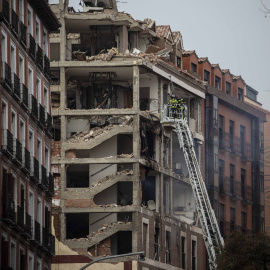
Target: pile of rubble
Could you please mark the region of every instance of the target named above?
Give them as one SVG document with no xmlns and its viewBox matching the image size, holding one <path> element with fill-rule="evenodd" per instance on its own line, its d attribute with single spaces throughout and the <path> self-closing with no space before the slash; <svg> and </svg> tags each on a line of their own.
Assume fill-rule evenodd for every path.
<svg viewBox="0 0 270 270">
<path fill-rule="evenodd" d="M 67 140 L 67 144 L 68 143 L 88 142 L 95 138 L 110 131 L 115 128 L 123 127 L 124 126 L 131 125 L 132 123 L 133 118 L 129 116 L 122 116 L 124 117 L 120 117 L 116 118 L 112 117 L 111 118 L 107 120 L 110 124 L 102 128 L 103 127 L 96 127 L 89 130 L 91 131 L 86 131 L 77 133 L 70 137 L 71 138 Z"/>
</svg>

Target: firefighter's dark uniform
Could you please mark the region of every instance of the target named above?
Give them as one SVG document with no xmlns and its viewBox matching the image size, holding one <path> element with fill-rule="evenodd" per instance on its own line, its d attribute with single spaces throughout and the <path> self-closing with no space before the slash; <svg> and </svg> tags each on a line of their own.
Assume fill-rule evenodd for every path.
<svg viewBox="0 0 270 270">
<path fill-rule="evenodd" d="M 177 109 L 178 105 L 178 99 L 177 99 L 174 97 L 172 97 L 169 101 L 169 105 L 171 105 L 172 112 L 173 116 L 172 114 L 173 117 L 177 117 L 177 113 L 178 113 Z"/>
<path fill-rule="evenodd" d="M 185 107 L 184 105 L 185 103 L 183 99 L 178 99 L 178 103 L 179 105 L 178 106 L 179 116 L 181 116 L 182 120 L 184 118 L 184 114 L 185 112 L 184 113 Z"/>
</svg>

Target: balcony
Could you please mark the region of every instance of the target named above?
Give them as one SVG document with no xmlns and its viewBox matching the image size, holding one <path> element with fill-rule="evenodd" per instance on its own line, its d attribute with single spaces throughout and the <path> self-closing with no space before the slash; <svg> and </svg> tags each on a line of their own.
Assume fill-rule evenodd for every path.
<svg viewBox="0 0 270 270">
<path fill-rule="evenodd" d="M 19 21 L 18 16 L 14 10 L 12 8 L 11 10 L 11 26 L 12 30 L 17 37 L 18 35 L 18 23 Z"/>
<path fill-rule="evenodd" d="M 53 256 L 55 256 L 55 238 L 51 233 L 50 235 L 50 254 Z"/>
<path fill-rule="evenodd" d="M 18 227 L 18 231 L 19 230 L 23 232 L 25 228 L 24 221 L 24 208 L 18 205 L 17 206 L 17 222 L 16 222 Z"/>
<path fill-rule="evenodd" d="M 47 132 L 52 138 L 53 134 L 53 131 L 52 118 L 50 114 L 48 113 L 46 113 L 46 119 L 45 124 L 47 131 Z"/>
<path fill-rule="evenodd" d="M 36 60 L 37 64 L 40 69 L 43 69 L 43 52 L 41 48 L 37 43 L 36 45 Z"/>
<path fill-rule="evenodd" d="M 14 139 L 13 144 L 13 150 L 14 148 L 13 153 L 14 153 L 13 156 L 13 161 L 19 165 L 22 165 L 22 145 L 19 141 L 18 139 Z"/>
<path fill-rule="evenodd" d="M 253 191 L 251 186 L 243 185 L 242 188 L 242 196 L 244 200 L 244 202 L 246 202 L 248 204 L 253 204 Z"/>
<path fill-rule="evenodd" d="M 34 239 L 31 240 L 33 240 L 35 244 L 40 245 L 41 243 L 41 226 L 35 219 L 34 226 L 35 230 L 34 231 Z"/>
<path fill-rule="evenodd" d="M 243 199 L 242 195 L 242 191 L 241 182 L 239 181 L 234 180 L 234 193 L 232 195 L 236 198 L 241 200 Z"/>
<path fill-rule="evenodd" d="M 29 102 L 31 114 L 35 121 L 38 121 L 38 113 L 37 100 L 31 93 L 29 96 Z"/>
<path fill-rule="evenodd" d="M 231 195 L 230 190 L 230 178 L 226 176 L 222 175 L 219 175 L 219 190 L 221 194 L 230 195 Z"/>
<path fill-rule="evenodd" d="M 27 28 L 22 21 L 19 21 L 19 36 L 20 42 L 25 49 L 26 47 L 26 32 Z"/>
<path fill-rule="evenodd" d="M 36 48 L 35 50 L 36 45 L 35 40 L 31 34 L 29 32 L 28 34 L 28 52 L 30 56 L 34 59 L 35 59 L 35 54 Z"/>
<path fill-rule="evenodd" d="M 22 171 L 27 172 L 25 173 L 30 173 L 31 166 L 30 165 L 30 152 L 24 147 L 22 150 Z"/>
<path fill-rule="evenodd" d="M 232 137 L 232 143 L 231 154 L 237 156 L 241 156 L 241 141 L 239 137 L 233 136 Z"/>
<path fill-rule="evenodd" d="M 230 134 L 228 132 L 220 131 L 219 132 L 219 149 L 222 150 L 229 151 L 229 152 L 231 151 Z"/>
<path fill-rule="evenodd" d="M 8 1 L 4 0 L 2 0 L 1 8 L 0 19 L 1 21 L 5 21 L 9 26 L 10 16 L 9 9 L 9 5 Z"/>
<path fill-rule="evenodd" d="M 45 129 L 45 111 L 44 107 L 40 104 L 38 104 L 38 115 L 39 123 L 43 129 L 44 127 Z"/>
<path fill-rule="evenodd" d="M 241 159 L 244 161 L 250 161 L 251 163 L 252 159 L 252 147 L 251 143 L 246 142 L 242 143 L 241 141 Z"/>
<path fill-rule="evenodd" d="M 54 178 L 52 174 L 50 173 L 47 174 L 48 183 L 49 187 L 48 185 L 48 191 L 49 195 L 54 196 Z"/>
<path fill-rule="evenodd" d="M 7 91 L 11 92 L 12 90 L 12 85 L 11 72 L 11 68 L 9 66 L 6 62 L 2 61 L 2 81 L 1 79 L 2 84 L 6 89 Z"/>
<path fill-rule="evenodd" d="M 20 96 L 21 106 L 25 108 L 26 109 L 28 109 L 28 90 L 26 86 L 22 83 L 20 85 Z"/>
<path fill-rule="evenodd" d="M 44 228 L 43 226 L 42 228 L 42 248 L 46 251 L 50 250 L 49 249 L 49 241 L 50 235 L 48 229 Z"/>
<path fill-rule="evenodd" d="M 7 129 L 3 129 L 2 132 L 2 149 L 4 153 L 10 157 L 14 156 L 13 155 L 13 134 Z"/>
<path fill-rule="evenodd" d="M 25 221 L 26 221 L 25 223 L 24 236 L 29 239 L 33 238 L 32 237 L 32 220 L 31 216 L 27 213 L 26 212 L 26 217 Z"/>
<path fill-rule="evenodd" d="M 49 58 L 45 55 L 44 56 L 44 72 L 46 77 L 50 79 L 51 77 L 50 66 L 50 62 Z"/>
<path fill-rule="evenodd" d="M 20 99 L 20 80 L 18 76 L 14 73 L 13 74 L 13 93 L 16 100 L 19 101 Z"/>
<path fill-rule="evenodd" d="M 38 160 L 34 157 L 31 157 L 30 162 L 30 176 L 33 181 L 37 184 L 39 183 L 39 164 Z"/>
<path fill-rule="evenodd" d="M 2 217 L 4 221 L 10 224 L 15 225 L 16 220 L 15 213 L 15 205 L 14 201 L 10 198 L 6 196 L 3 196 L 3 202 Z"/>
<path fill-rule="evenodd" d="M 48 185 L 47 171 L 45 167 L 41 165 L 40 166 L 40 185 L 44 190 L 48 190 L 48 189 L 49 183 Z"/>
</svg>

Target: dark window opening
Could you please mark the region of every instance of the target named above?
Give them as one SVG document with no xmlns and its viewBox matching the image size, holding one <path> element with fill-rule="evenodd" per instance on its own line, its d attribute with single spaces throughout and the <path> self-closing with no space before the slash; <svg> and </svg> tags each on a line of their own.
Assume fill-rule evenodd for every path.
<svg viewBox="0 0 270 270">
<path fill-rule="evenodd" d="M 230 120 L 229 123 L 229 137 L 230 145 L 230 149 L 233 150 L 234 146 L 233 147 L 234 135 L 234 121 Z"/>
<path fill-rule="evenodd" d="M 67 188 L 80 188 L 89 187 L 89 165 L 85 164 L 78 164 L 74 165 L 69 165 L 69 167 L 67 169 L 66 177 L 67 181 L 66 184 Z"/>
<path fill-rule="evenodd" d="M 208 83 L 209 83 L 210 72 L 206 70 L 204 70 L 204 81 Z"/>
<path fill-rule="evenodd" d="M 155 227 L 154 243 L 154 259 L 157 261 L 159 261 L 159 228 L 157 227 Z"/>
<path fill-rule="evenodd" d="M 234 194 L 234 182 L 235 166 L 232 164 L 230 164 L 230 192 L 233 196 Z"/>
<path fill-rule="evenodd" d="M 217 76 L 215 76 L 215 87 L 218 89 L 222 88 L 221 87 L 221 78 Z"/>
<path fill-rule="evenodd" d="M 147 130 L 146 123 L 143 122 L 141 126 L 141 156 L 142 156 L 149 159 L 155 159 L 155 134 L 150 131 Z"/>
<path fill-rule="evenodd" d="M 150 88 L 148 87 L 143 87 L 141 88 L 140 89 L 140 110 L 143 111 L 150 110 Z"/>
<path fill-rule="evenodd" d="M 117 136 L 117 151 L 118 155 L 125 154 L 129 154 L 133 153 L 133 139 L 132 135 L 121 134 Z"/>
<path fill-rule="evenodd" d="M 121 231 L 111 236 L 111 254 L 114 255 L 118 255 L 132 252 L 132 232 L 130 231 Z"/>
<path fill-rule="evenodd" d="M 241 169 L 241 197 L 244 198 L 245 196 L 245 180 L 246 176 L 244 175 L 246 175 L 246 171 L 243 169 Z"/>
<path fill-rule="evenodd" d="M 231 83 L 227 82 L 226 83 L 226 93 L 229 94 L 231 93 Z"/>
<path fill-rule="evenodd" d="M 185 241 L 185 237 L 181 237 L 181 265 L 182 269 L 186 269 L 186 252 L 185 248 L 186 250 L 185 245 L 186 245 Z"/>
<path fill-rule="evenodd" d="M 87 238 L 87 235 L 89 235 L 89 214 L 87 213 L 71 213 L 67 214 L 66 215 L 66 239 L 70 239 L 77 238 L 75 239 L 83 238 Z"/>
<path fill-rule="evenodd" d="M 224 121 L 224 117 L 221 115 L 219 115 L 219 146 L 222 147 L 223 147 L 223 135 Z"/>
<path fill-rule="evenodd" d="M 220 192 L 224 192 L 225 191 L 224 188 L 224 160 L 221 160 L 220 158 L 219 163 L 219 184 Z"/>
<path fill-rule="evenodd" d="M 219 219 L 220 223 L 219 221 L 220 225 L 219 223 L 220 227 L 220 232 L 223 237 L 224 235 L 224 229 L 225 215 L 224 216 L 225 212 L 225 206 L 224 204 L 220 204 L 220 208 Z"/>
<path fill-rule="evenodd" d="M 191 63 L 191 71 L 197 73 L 197 65 L 193 63 Z"/>
<path fill-rule="evenodd" d="M 197 250 L 196 252 L 197 246 L 197 245 L 196 241 L 192 240 L 192 270 L 196 270 L 196 264 L 197 258 L 196 254 L 197 256 Z"/>
<path fill-rule="evenodd" d="M 241 229 L 242 233 L 245 233 L 246 231 L 246 224 L 247 214 L 245 212 L 241 212 Z"/>
<path fill-rule="evenodd" d="M 238 100 L 243 101 L 243 89 L 239 88 L 238 89 Z"/>
<path fill-rule="evenodd" d="M 240 151 L 243 156 L 245 153 L 245 141 L 246 129 L 245 127 L 241 125 L 240 128 Z"/>
<path fill-rule="evenodd" d="M 171 208 L 170 199 L 171 199 L 170 192 L 170 181 L 168 179 L 164 179 L 163 184 L 163 204 L 165 213 L 169 214 L 171 212 Z"/>
<path fill-rule="evenodd" d="M 182 61 L 181 57 L 178 57 L 177 55 L 177 66 L 181 68 L 182 64 L 181 66 Z"/>
<path fill-rule="evenodd" d="M 153 207 L 152 202 L 156 203 L 156 180 L 154 176 L 148 176 L 145 180 L 141 181 L 142 189 L 142 205 L 148 206 L 150 201 L 152 207 Z"/>
<path fill-rule="evenodd" d="M 118 192 L 117 193 L 117 204 L 123 206 L 128 205 L 132 205 L 133 201 L 133 183 L 131 182 L 118 182 L 117 185 Z"/>
<path fill-rule="evenodd" d="M 165 254 L 165 259 L 167 264 L 171 264 L 171 233 L 168 231 L 166 231 L 166 239 Z"/>
<path fill-rule="evenodd" d="M 235 208 L 230 208 L 230 231 L 233 232 L 235 228 Z"/>
</svg>

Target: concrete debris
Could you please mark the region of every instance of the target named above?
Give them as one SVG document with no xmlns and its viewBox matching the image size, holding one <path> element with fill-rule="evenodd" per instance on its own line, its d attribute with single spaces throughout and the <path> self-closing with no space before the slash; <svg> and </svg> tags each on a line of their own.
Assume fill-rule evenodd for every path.
<svg viewBox="0 0 270 270">
<path fill-rule="evenodd" d="M 111 61 L 114 56 L 118 54 L 118 51 L 114 48 L 111 49 L 107 52 L 109 53 L 104 53 L 103 54 L 104 50 L 99 53 L 98 55 L 94 56 L 86 56 L 86 61 L 88 62 L 93 61 L 99 60 L 104 61 Z M 83 59 L 81 60 L 85 60 L 85 59 Z"/>
<path fill-rule="evenodd" d="M 119 127 L 127 126 L 132 124 L 133 118 L 129 116 L 124 116 L 120 117 L 111 117 L 106 121 L 110 124 L 102 128 L 100 127 L 96 127 L 89 130 L 91 131 L 86 131 L 77 133 L 72 136 L 70 136 L 72 137 L 65 142 L 69 143 L 88 142 L 101 135 L 113 130 L 114 129 L 119 129 Z"/>
</svg>

